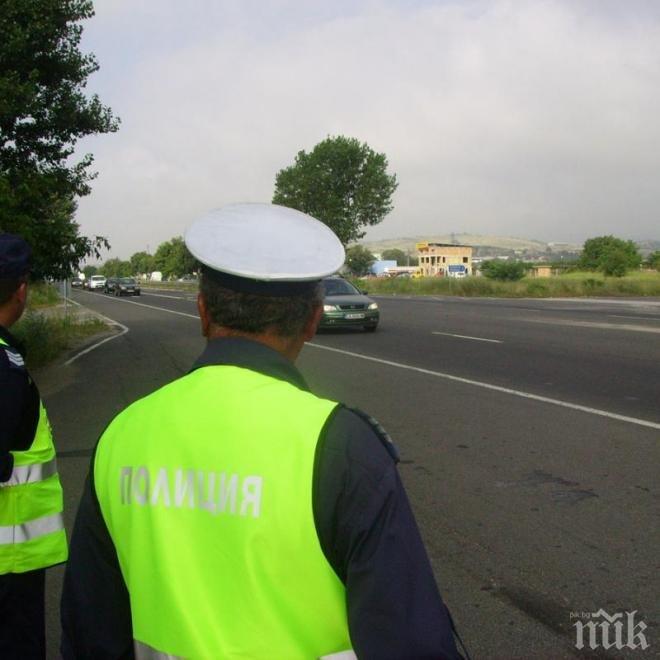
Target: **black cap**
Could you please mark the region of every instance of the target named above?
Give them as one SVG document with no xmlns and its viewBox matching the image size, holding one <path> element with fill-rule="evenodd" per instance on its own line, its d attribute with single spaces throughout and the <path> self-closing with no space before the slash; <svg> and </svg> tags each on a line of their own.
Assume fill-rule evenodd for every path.
<svg viewBox="0 0 660 660">
<path fill-rule="evenodd" d="M 30 267 L 31 249 L 27 242 L 19 236 L 5 233 L 0 235 L 0 279 L 10 279 L 19 278 L 29 273 Z"/>
</svg>

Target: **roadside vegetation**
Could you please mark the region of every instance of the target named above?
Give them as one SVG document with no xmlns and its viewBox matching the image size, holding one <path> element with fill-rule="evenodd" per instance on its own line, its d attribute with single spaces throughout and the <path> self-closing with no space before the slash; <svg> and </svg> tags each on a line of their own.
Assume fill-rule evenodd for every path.
<svg viewBox="0 0 660 660">
<path fill-rule="evenodd" d="M 382 278 L 362 279 L 355 282 L 360 289 L 376 294 L 425 295 L 437 295 L 471 297 L 503 297 L 524 298 L 616 296 L 660 296 L 660 273 L 653 271 L 631 273 L 621 277 L 610 277 L 595 273 L 577 271 L 552 277 L 542 278 L 525 277 L 517 281 L 501 281 L 484 277 L 451 278 L 447 277 L 419 278 Z"/>
<path fill-rule="evenodd" d="M 41 367 L 53 361 L 65 351 L 72 348 L 88 337 L 107 330 L 107 325 L 98 318 L 79 318 L 75 309 L 70 306 L 68 315 L 64 313 L 61 297 L 57 287 L 47 284 L 38 283 L 30 285 L 27 311 L 11 330 L 26 346 L 26 361 L 30 368 Z"/>
</svg>

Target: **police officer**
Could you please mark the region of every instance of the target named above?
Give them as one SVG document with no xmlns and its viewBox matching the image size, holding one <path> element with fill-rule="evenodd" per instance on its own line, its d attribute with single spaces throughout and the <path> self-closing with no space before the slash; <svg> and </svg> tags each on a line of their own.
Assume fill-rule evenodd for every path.
<svg viewBox="0 0 660 660">
<path fill-rule="evenodd" d="M 202 265 L 198 309 L 207 346 L 188 374 L 133 404 L 111 422 L 99 441 L 75 526 L 62 599 L 63 653 L 64 658 L 283 658 L 458 658 L 450 616 L 441 598 L 396 467 L 396 452 L 382 429 L 365 414 L 312 394 L 294 364 L 305 342 L 313 337 L 322 312 L 321 278 L 336 272 L 344 262 L 344 248 L 327 226 L 298 211 L 272 205 L 242 204 L 215 210 L 192 225 L 185 235 L 187 247 Z"/>
<path fill-rule="evenodd" d="M 51 431 L 37 388 L 25 368 L 23 347 L 8 330 L 22 315 L 26 302 L 30 253 L 28 244 L 18 236 L 0 233 L 0 658 L 45 658 L 45 635 L 44 602 L 45 568 L 65 561 L 67 556 L 66 540 L 62 519 L 62 492 L 57 471 Z"/>
</svg>

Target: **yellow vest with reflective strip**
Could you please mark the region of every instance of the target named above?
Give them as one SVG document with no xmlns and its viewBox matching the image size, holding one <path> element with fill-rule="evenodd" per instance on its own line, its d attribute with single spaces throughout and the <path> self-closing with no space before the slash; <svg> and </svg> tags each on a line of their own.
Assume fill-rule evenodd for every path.
<svg viewBox="0 0 660 660">
<path fill-rule="evenodd" d="M 12 451 L 14 462 L 12 474 L 7 482 L 0 482 L 0 574 L 20 573 L 50 566 L 67 561 L 67 542 L 62 518 L 63 496 L 58 474 L 51 429 L 44 407 L 40 401 L 39 419 L 33 442 L 26 451 Z M 7 343 L 0 338 L 0 350 L 5 350 L 12 361 L 17 360 L 17 353 L 6 351 Z"/>
<path fill-rule="evenodd" d="M 94 482 L 101 510 L 114 544 L 129 594 L 137 658 L 190 658 L 310 659 L 350 649 L 344 587 L 322 552 L 314 523 L 312 493 L 315 449 L 323 427 L 336 404 L 303 391 L 286 382 L 240 367 L 219 365 L 202 367 L 130 406 L 112 422 L 100 440 L 95 457 Z"/>
</svg>

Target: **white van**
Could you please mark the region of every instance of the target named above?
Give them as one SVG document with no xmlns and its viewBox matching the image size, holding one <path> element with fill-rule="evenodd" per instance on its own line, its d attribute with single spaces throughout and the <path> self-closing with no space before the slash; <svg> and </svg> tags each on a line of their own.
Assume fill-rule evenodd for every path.
<svg viewBox="0 0 660 660">
<path fill-rule="evenodd" d="M 101 275 L 91 275 L 89 282 L 89 290 L 104 289 L 106 282 L 106 277 Z"/>
</svg>

